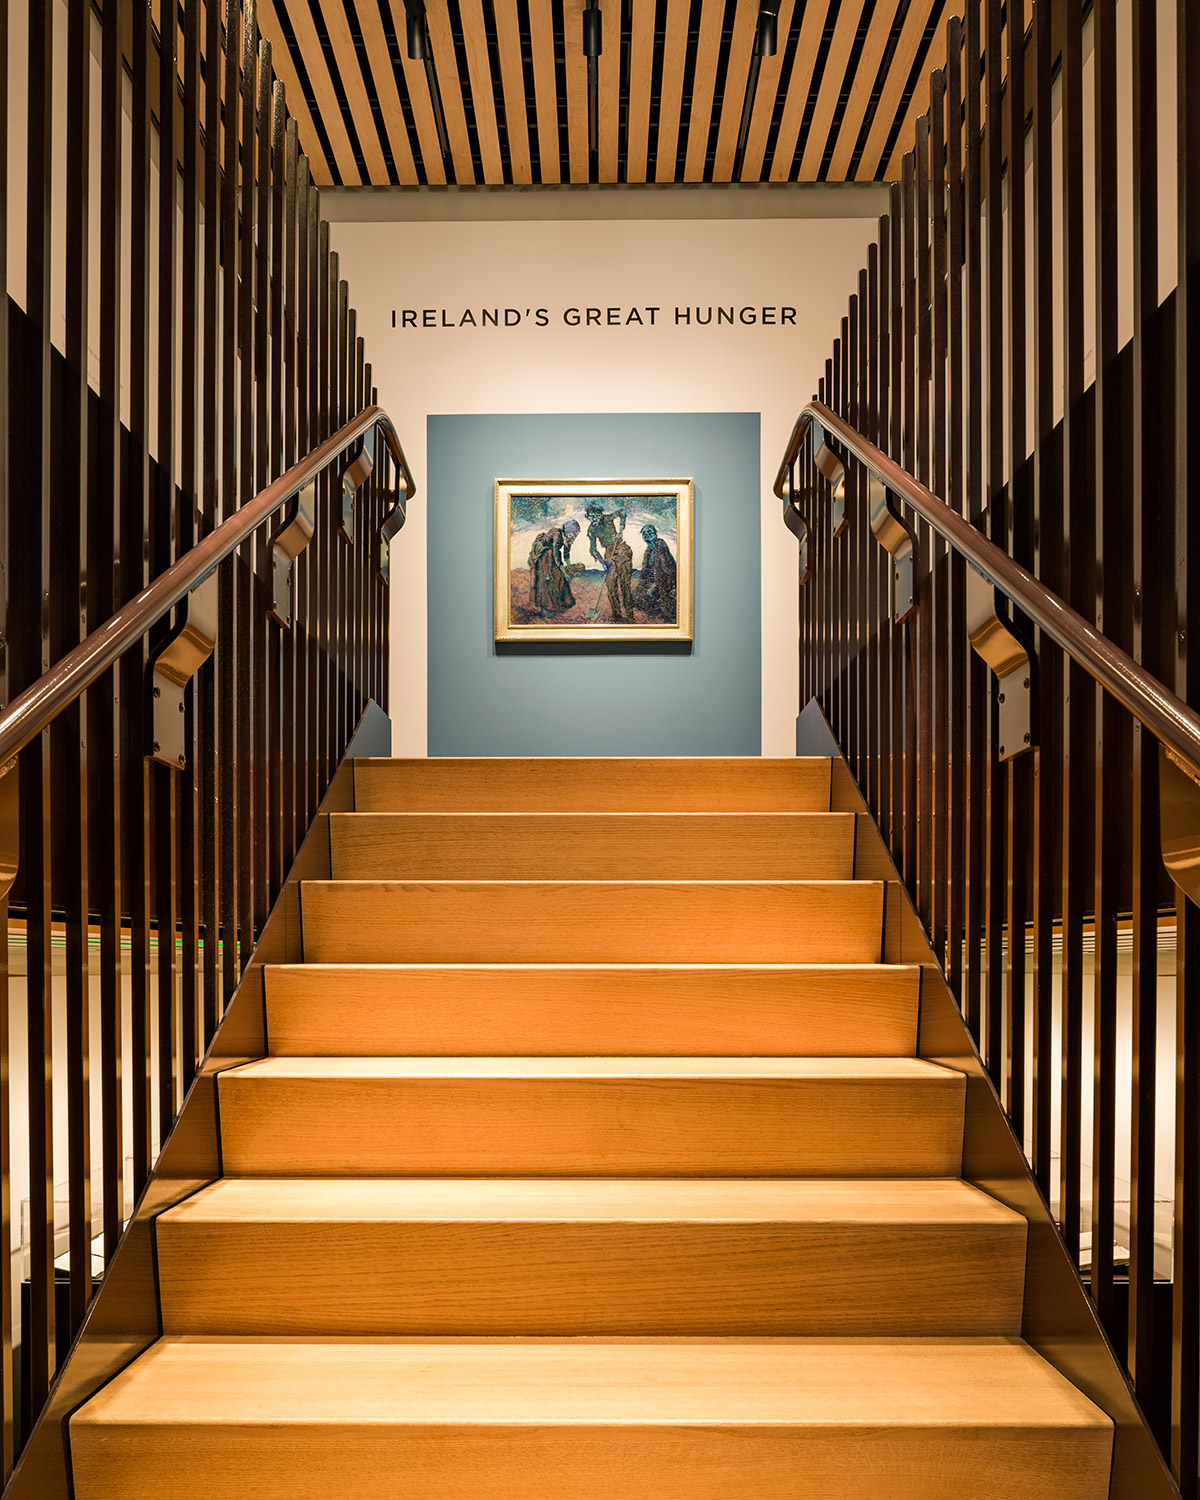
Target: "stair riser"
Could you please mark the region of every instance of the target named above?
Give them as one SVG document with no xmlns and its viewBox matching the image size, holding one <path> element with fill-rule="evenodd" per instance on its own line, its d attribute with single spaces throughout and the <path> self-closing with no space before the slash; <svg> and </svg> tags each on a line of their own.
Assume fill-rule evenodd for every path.
<svg viewBox="0 0 1200 1500">
<path fill-rule="evenodd" d="M 912 1056 L 916 1045 L 918 973 L 914 968 L 789 969 L 451 968 L 383 968 L 291 966 L 265 970 L 269 1046 L 276 1056 L 534 1055 L 685 1056 Z"/>
<path fill-rule="evenodd" d="M 622 812 L 822 812 L 830 809 L 831 762 L 823 759 L 745 760 L 699 759 L 639 760 L 632 770 L 629 760 L 597 759 L 489 760 L 456 760 L 358 761 L 355 765 L 355 806 L 359 812 L 545 812 L 564 807 L 576 813 L 610 813 L 616 805 Z"/>
<path fill-rule="evenodd" d="M 319 882 L 302 884 L 303 953 L 307 962 L 518 963 L 878 963 L 882 938 L 883 885 L 871 882 L 660 884 L 613 883 Z"/>
<path fill-rule="evenodd" d="M 780 1080 L 479 1078 L 425 1079 L 290 1078 L 226 1072 L 219 1083 L 223 1168 L 230 1175 L 687 1175 L 955 1176 L 960 1170 L 964 1092 L 962 1075 L 922 1079 L 821 1078 Z"/>
<path fill-rule="evenodd" d="M 159 1220 L 157 1240 L 163 1326 L 167 1335 L 396 1335 L 561 1336 L 574 1335 L 1017 1335 L 1022 1312 L 1025 1224 L 987 1226 L 876 1224 L 480 1222 L 336 1222 L 176 1224 Z M 296 1267 L 304 1267 L 302 1296 L 297 1296 Z"/>
<path fill-rule="evenodd" d="M 90 1428 L 76 1419 L 71 1428 L 75 1500 L 129 1500 L 130 1495 L 168 1495 L 174 1500 L 320 1500 L 358 1494 L 380 1500 L 555 1500 L 723 1500 L 754 1495 L 759 1500 L 845 1500 L 851 1496 L 878 1496 L 898 1500 L 1093 1500 L 1106 1493 L 1112 1433 L 1046 1428 L 1033 1433 L 1020 1427 L 918 1428 L 826 1427 L 805 1430 L 778 1425 L 616 1426 L 440 1424 L 197 1426 Z"/>
<path fill-rule="evenodd" d="M 628 870 L 642 880 L 849 880 L 854 873 L 854 818 L 851 814 L 689 816 L 620 814 L 560 815 L 414 815 L 354 813 L 333 816 L 330 821 L 332 875 L 335 880 L 572 880 Z"/>
</svg>

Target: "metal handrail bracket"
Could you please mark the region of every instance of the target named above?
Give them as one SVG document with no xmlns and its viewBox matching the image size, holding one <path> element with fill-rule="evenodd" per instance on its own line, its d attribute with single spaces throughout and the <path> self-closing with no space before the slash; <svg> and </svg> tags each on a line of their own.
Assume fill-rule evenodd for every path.
<svg viewBox="0 0 1200 1500">
<path fill-rule="evenodd" d="M 186 764 L 185 737 L 186 711 L 185 694 L 188 683 L 211 655 L 218 637 L 218 576 L 214 572 L 188 594 L 180 607 L 180 618 L 167 641 L 149 665 L 148 674 L 150 701 L 147 719 L 150 726 L 150 757 L 169 767 L 178 768 Z"/>
<path fill-rule="evenodd" d="M 969 566 L 966 571 L 966 614 L 968 634 L 973 648 L 995 675 L 998 686 L 998 757 L 1006 762 L 1036 746 L 1033 683 L 1035 667 L 1032 655 L 1004 617 L 1000 593 L 975 567 Z"/>
<path fill-rule="evenodd" d="M 789 472 L 788 483 L 788 492 L 784 502 L 783 516 L 785 524 L 798 541 L 799 563 L 799 585 L 804 586 L 809 580 L 811 573 L 809 550 L 809 529 L 798 499 L 795 478 L 795 467 L 793 463 Z"/>
<path fill-rule="evenodd" d="M 355 523 L 354 504 L 358 489 L 367 482 L 375 466 L 375 452 L 374 429 L 363 437 L 364 438 L 357 454 L 344 471 L 342 477 L 342 509 L 339 528 L 344 541 L 352 544 L 355 534 Z"/>
<path fill-rule="evenodd" d="M 846 512 L 845 495 L 846 470 L 843 462 L 829 445 L 827 429 L 815 419 L 812 426 L 813 463 L 829 484 L 832 519 L 832 535 L 835 539 L 844 532 L 849 523 Z"/>
<path fill-rule="evenodd" d="M 913 531 L 898 510 L 891 490 L 868 468 L 868 511 L 870 528 L 877 541 L 890 555 L 892 562 L 893 621 L 897 624 L 905 622 L 916 609 L 916 539 Z"/>
<path fill-rule="evenodd" d="M 316 483 L 315 478 L 297 494 L 284 524 L 272 540 L 272 597 L 269 611 L 273 619 L 283 628 L 291 628 L 294 612 L 294 562 L 314 536 L 316 521 Z"/>
</svg>

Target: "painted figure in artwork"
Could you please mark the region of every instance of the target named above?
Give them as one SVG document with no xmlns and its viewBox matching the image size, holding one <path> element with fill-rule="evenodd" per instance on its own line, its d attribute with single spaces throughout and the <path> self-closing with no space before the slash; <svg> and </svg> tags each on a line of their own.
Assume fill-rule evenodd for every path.
<svg viewBox="0 0 1200 1500">
<path fill-rule="evenodd" d="M 559 526 L 553 526 L 536 535 L 529 554 L 529 607 L 543 614 L 560 614 L 572 608 L 576 602 L 568 576 L 570 549 L 580 531 L 580 524 L 572 518 Z"/>
<path fill-rule="evenodd" d="M 653 524 L 646 524 L 641 529 L 641 535 L 646 545 L 637 586 L 634 593 L 634 603 L 650 619 L 675 622 L 677 615 L 677 583 L 675 559 L 665 539 L 661 537 Z"/>
<path fill-rule="evenodd" d="M 606 513 L 600 504 L 593 502 L 584 507 L 588 523 L 588 539 L 591 556 L 605 568 L 605 586 L 608 596 L 612 620 L 618 623 L 634 623 L 632 572 L 633 551 L 623 537 L 627 513 L 622 509 Z"/>
</svg>

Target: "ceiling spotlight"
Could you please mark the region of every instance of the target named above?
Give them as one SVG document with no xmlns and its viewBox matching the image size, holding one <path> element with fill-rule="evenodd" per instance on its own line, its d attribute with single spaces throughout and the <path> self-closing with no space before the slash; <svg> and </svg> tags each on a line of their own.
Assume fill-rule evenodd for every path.
<svg viewBox="0 0 1200 1500">
<path fill-rule="evenodd" d="M 583 30 L 583 52 L 587 62 L 589 158 L 594 164 L 598 156 L 598 61 L 602 51 L 602 19 L 597 0 L 586 0 L 582 16 Z"/>
<path fill-rule="evenodd" d="M 405 0 L 407 55 L 408 59 L 423 62 L 440 152 L 444 162 L 448 162 L 451 156 L 443 108 L 430 45 L 425 5 L 425 0 Z"/>
<path fill-rule="evenodd" d="M 777 49 L 777 25 L 780 0 L 760 0 L 756 43 L 748 74 L 732 175 L 734 180 L 739 180 L 743 162 L 757 89 L 762 57 L 775 56 Z"/>
</svg>

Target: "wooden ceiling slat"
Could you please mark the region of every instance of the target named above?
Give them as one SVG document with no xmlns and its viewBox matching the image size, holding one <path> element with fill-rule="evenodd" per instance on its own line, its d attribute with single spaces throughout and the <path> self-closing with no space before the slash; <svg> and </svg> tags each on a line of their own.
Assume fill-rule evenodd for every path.
<svg viewBox="0 0 1200 1500">
<path fill-rule="evenodd" d="M 462 36 L 467 60 L 476 135 L 479 143 L 484 184 L 504 185 L 504 173 L 486 33 L 481 0 L 459 0 Z"/>
<path fill-rule="evenodd" d="M 877 180 L 882 163 L 881 159 L 899 112 L 903 91 L 911 72 L 929 20 L 931 8 L 940 8 L 942 0 L 929 0 L 925 5 L 911 5 L 895 48 L 856 175 L 856 180 Z"/>
<path fill-rule="evenodd" d="M 874 13 L 858 60 L 827 176 L 829 180 L 841 181 L 847 178 L 875 83 L 895 23 L 897 7 L 893 0 L 881 0 Z"/>
<path fill-rule="evenodd" d="M 758 86 L 741 174 L 741 181 L 757 181 L 761 179 L 770 128 L 776 105 L 786 40 L 790 34 L 793 18 L 794 0 L 782 0 L 778 20 L 779 48 L 775 54 L 762 60 Z"/>
<path fill-rule="evenodd" d="M 531 157 L 521 49 L 521 42 L 516 0 L 493 0 L 504 103 L 507 140 L 513 181 L 518 184 L 530 184 L 532 180 Z"/>
<path fill-rule="evenodd" d="M 561 177 L 559 126 L 553 35 L 553 18 L 550 0 L 529 0 L 529 7 L 535 91 L 535 102 L 541 183 L 560 183 Z"/>
<path fill-rule="evenodd" d="M 829 7 L 829 0 L 806 0 L 801 29 L 770 170 L 770 181 L 785 182 L 790 180 L 801 127 L 811 85 L 817 52 Z"/>
<path fill-rule="evenodd" d="M 946 30 L 949 19 L 953 16 L 962 17 L 964 0 L 949 0 L 935 30 L 904 120 L 897 138 L 896 145 L 884 174 L 885 180 L 897 180 L 901 175 L 903 155 L 914 146 L 917 119 L 929 109 L 931 77 L 933 73 L 944 68 L 946 58 L 947 36 Z"/>
<path fill-rule="evenodd" d="M 695 70 L 687 130 L 687 146 L 684 175 L 684 181 L 697 182 L 703 181 L 712 116 L 716 80 L 721 48 L 725 0 L 703 0 L 699 29 Z"/>
<path fill-rule="evenodd" d="M 363 4 L 357 8 L 367 55 L 392 153 L 393 162 L 401 185 L 415 185 L 418 180 L 414 159 L 393 70 L 388 45 L 377 4 Z"/>
<path fill-rule="evenodd" d="M 400 42 L 400 54 L 410 106 L 413 114 L 421 165 L 429 184 L 442 185 L 447 181 L 423 62 L 408 59 L 406 43 L 406 17 L 402 0 L 390 0 L 390 9 L 394 31 Z"/>
<path fill-rule="evenodd" d="M 802 157 L 798 178 L 802 182 L 816 181 L 829 143 L 834 112 L 841 94 L 851 53 L 864 8 L 863 0 L 842 0 L 818 93 L 818 97 Z"/>
<path fill-rule="evenodd" d="M 629 109 L 626 150 L 626 181 L 644 183 L 647 179 L 650 104 L 657 0 L 632 0 L 632 15 L 630 49 Z"/>
<path fill-rule="evenodd" d="M 332 175 L 321 148 L 314 121 L 300 86 L 298 75 L 290 50 L 285 46 L 282 29 L 270 0 L 258 0 L 258 17 L 260 32 L 271 44 L 276 73 L 284 81 L 287 110 L 296 119 L 301 150 L 308 156 L 313 181 L 326 185 L 332 184 Z M 201 36 L 208 35 L 205 28 Z"/>
<path fill-rule="evenodd" d="M 437 78 L 456 179 L 459 185 L 474 185 L 476 180 L 469 134 L 466 122 L 461 81 L 459 76 L 453 37 L 446 8 L 435 3 L 427 8 L 427 22 Z"/>
<path fill-rule="evenodd" d="M 748 74 L 757 32 L 757 8 L 744 4 L 737 7 L 724 89 L 713 174 L 713 181 L 727 182 L 732 179 L 739 130 Z"/>
<path fill-rule="evenodd" d="M 668 0 L 664 25 L 662 72 L 658 101 L 658 132 L 655 171 L 655 182 L 674 182 L 681 122 L 682 94 L 687 50 L 690 0 Z"/>
<path fill-rule="evenodd" d="M 304 60 L 316 106 L 334 155 L 334 161 L 341 184 L 349 186 L 361 186 L 361 180 L 338 102 L 312 17 L 306 0 L 293 0 L 287 10 L 293 33 Z M 314 165 L 314 158 L 310 157 L 310 172 Z M 267 6 L 263 4 L 260 14 L 265 14 Z"/>
<path fill-rule="evenodd" d="M 583 0 L 565 0 L 563 5 L 566 79 L 568 102 L 568 141 L 570 180 L 575 183 L 589 182 L 589 151 L 587 109 L 587 70 L 582 48 L 582 23 Z"/>
<path fill-rule="evenodd" d="M 603 22 L 602 52 L 599 61 L 598 79 L 599 180 L 604 183 L 616 183 L 619 179 L 621 20 L 621 4 L 615 3 L 606 7 L 607 18 Z"/>
<path fill-rule="evenodd" d="M 321 7 L 343 87 L 361 147 L 369 182 L 376 186 L 387 186 L 390 181 L 354 43 L 349 27 L 343 0 L 321 0 Z"/>
</svg>

